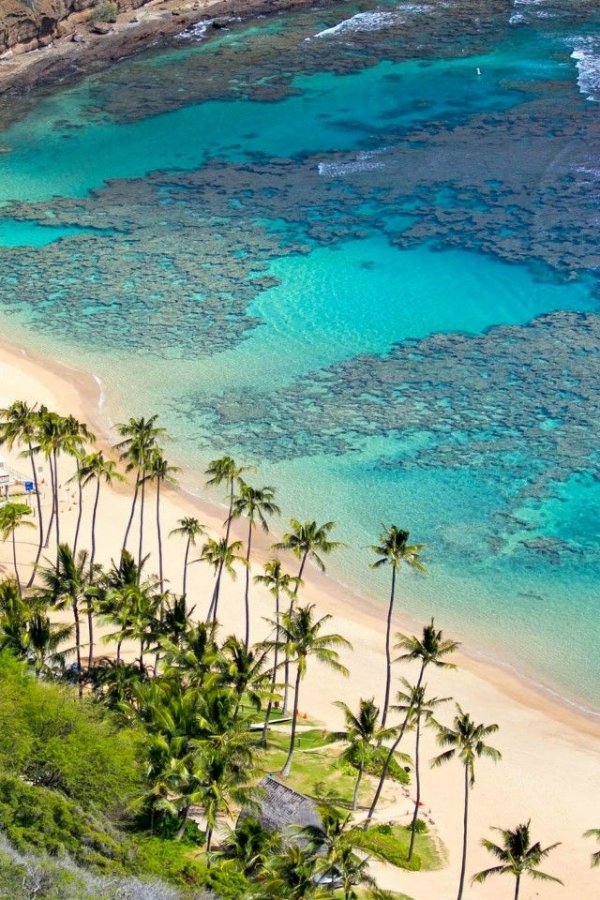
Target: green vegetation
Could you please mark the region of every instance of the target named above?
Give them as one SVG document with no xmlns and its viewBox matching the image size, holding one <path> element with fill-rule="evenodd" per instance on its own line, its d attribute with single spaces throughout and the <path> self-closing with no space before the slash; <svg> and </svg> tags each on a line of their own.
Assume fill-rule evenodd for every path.
<svg viewBox="0 0 600 900">
<path fill-rule="evenodd" d="M 408 854 L 411 834 L 409 829 L 398 825 L 392 826 L 383 824 L 369 827 L 365 831 L 358 829 L 353 833 L 356 846 L 371 854 L 375 857 L 386 861 L 398 867 L 413 871 L 426 870 L 433 870 L 442 868 L 444 861 L 436 844 L 427 831 L 416 834 L 415 852 L 409 861 Z"/>
<path fill-rule="evenodd" d="M 93 9 L 89 20 L 95 23 L 99 22 L 104 23 L 112 23 L 116 22 L 118 14 L 118 5 L 110 0 L 101 0 L 101 2 Z"/>
</svg>

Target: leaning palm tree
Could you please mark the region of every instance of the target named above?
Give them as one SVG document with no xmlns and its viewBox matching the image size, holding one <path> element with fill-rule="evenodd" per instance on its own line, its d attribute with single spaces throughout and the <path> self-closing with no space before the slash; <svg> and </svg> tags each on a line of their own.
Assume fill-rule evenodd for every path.
<svg viewBox="0 0 600 900">
<path fill-rule="evenodd" d="M 125 550 L 132 525 L 138 498 L 140 494 L 140 522 L 138 560 L 138 567 L 141 563 L 142 553 L 144 514 L 145 482 L 150 456 L 158 447 L 158 439 L 166 434 L 166 430 L 156 425 L 158 415 L 153 415 L 149 419 L 143 418 L 130 418 L 128 422 L 117 425 L 116 430 L 123 440 L 114 446 L 119 451 L 121 460 L 125 463 L 127 471 L 136 473 L 134 493 L 131 510 L 123 540 L 122 549 Z"/>
<path fill-rule="evenodd" d="M 242 541 L 234 541 L 228 544 L 225 537 L 218 541 L 209 538 L 203 546 L 199 560 L 207 562 L 215 571 L 215 583 L 206 621 L 217 622 L 217 616 L 222 574 L 225 569 L 234 581 L 236 577 L 234 563 L 245 563 L 245 558 L 238 554 L 242 547 Z"/>
<path fill-rule="evenodd" d="M 433 618 L 429 625 L 424 626 L 422 637 L 397 635 L 398 641 L 395 648 L 405 650 L 398 658 L 399 661 L 418 661 L 420 665 L 419 675 L 415 687 L 416 692 L 420 689 L 426 669 L 430 664 L 437 668 L 454 669 L 454 664 L 446 661 L 445 657 L 454 652 L 459 646 L 457 642 L 444 638 L 442 630 L 436 630 Z M 381 795 L 390 764 L 410 722 L 413 712 L 411 708 L 406 710 L 405 716 L 397 737 L 390 749 L 384 763 L 375 794 L 366 821 L 366 826 L 370 823 Z"/>
<path fill-rule="evenodd" d="M 589 838 L 594 838 L 600 843 L 600 828 L 597 829 L 590 829 L 585 832 L 584 837 Z M 591 866 L 594 867 L 600 866 L 600 851 L 595 851 L 597 852 L 592 853 L 591 860 Z"/>
<path fill-rule="evenodd" d="M 246 553 L 245 591 L 244 595 L 245 611 L 245 645 L 247 650 L 250 643 L 250 616 L 249 597 L 250 575 L 250 561 L 253 530 L 257 520 L 265 533 L 269 531 L 266 516 L 279 514 L 280 510 L 274 501 L 275 489 L 268 486 L 258 489 L 252 487 L 240 479 L 240 490 L 238 495 L 234 497 L 231 516 L 235 517 L 246 516 L 248 523 L 248 531 Z"/>
<path fill-rule="evenodd" d="M 270 716 L 272 709 L 278 670 L 278 658 L 280 635 L 280 599 L 282 594 L 286 594 L 291 601 L 293 597 L 293 590 L 298 583 L 298 579 L 284 572 L 281 562 L 277 559 L 270 559 L 264 565 L 264 574 L 255 576 L 254 579 L 255 583 L 260 583 L 266 586 L 275 599 L 275 615 L 276 637 L 274 644 L 271 689 L 266 712 L 261 744 L 266 747 Z M 287 710 L 288 685 L 287 680 L 284 687 L 283 710 Z"/>
<path fill-rule="evenodd" d="M 41 495 L 35 461 L 35 455 L 37 451 L 37 434 L 39 422 L 39 414 L 35 405 L 29 406 L 25 401 L 16 401 L 8 407 L 0 410 L 0 447 L 5 443 L 10 450 L 17 444 L 22 444 L 25 448 L 21 454 L 29 458 L 31 467 L 37 507 L 39 538 L 37 552 L 28 587 L 31 586 L 41 554 L 44 542 L 44 528 L 42 512 Z"/>
<path fill-rule="evenodd" d="M 309 558 L 315 563 L 321 571 L 325 572 L 325 565 L 321 557 L 332 552 L 336 547 L 340 546 L 340 542 L 330 540 L 329 535 L 336 525 L 332 520 L 319 526 L 314 520 L 302 523 L 298 520 L 293 518 L 290 522 L 291 531 L 284 534 L 281 541 L 273 545 L 273 549 L 286 550 L 290 551 L 300 560 L 300 564 L 295 592 L 297 595 L 298 588 L 302 581 L 302 577 L 306 563 Z"/>
<path fill-rule="evenodd" d="M 189 561 L 189 555 L 191 547 L 196 545 L 196 538 L 205 533 L 205 527 L 194 517 L 185 517 L 177 521 L 178 527 L 172 530 L 168 536 L 179 535 L 186 537 L 186 546 L 184 556 L 182 594 L 185 604 L 185 600 L 187 593 L 187 573 Z"/>
<path fill-rule="evenodd" d="M 301 681 L 306 675 L 308 658 L 312 657 L 343 675 L 348 675 L 348 670 L 339 661 L 339 656 L 335 648 L 351 648 L 351 644 L 339 634 L 321 634 L 323 627 L 332 617 L 328 614 L 316 620 L 314 616 L 315 604 L 295 609 L 291 615 L 285 614 L 280 627 L 287 658 L 296 664 L 296 673 L 290 742 L 288 754 L 281 773 L 286 778 L 290 772 L 295 748 L 300 686 Z M 272 642 L 266 642 L 266 646 L 272 645 Z"/>
<path fill-rule="evenodd" d="M 387 616 L 385 649 L 386 653 L 386 678 L 382 717 L 382 727 L 386 726 L 391 686 L 391 649 L 390 644 L 392 616 L 395 599 L 395 592 L 397 572 L 402 564 L 415 571 L 422 572 L 427 570 L 419 557 L 425 545 L 420 544 L 408 545 L 409 532 L 401 529 L 394 525 L 384 528 L 380 538 L 380 543 L 370 548 L 378 557 L 371 567 L 376 569 L 388 564 L 392 570 L 391 590 Z"/>
<path fill-rule="evenodd" d="M 358 714 L 353 713 L 349 706 L 342 701 L 336 701 L 335 705 L 343 711 L 346 725 L 346 730 L 335 734 L 337 738 L 350 744 L 341 757 L 349 762 L 358 769 L 353 795 L 352 806 L 353 812 L 357 808 L 359 789 L 365 768 L 373 758 L 375 748 L 377 743 L 394 734 L 396 729 L 383 729 L 379 727 L 379 709 L 373 699 L 360 699 Z"/>
<path fill-rule="evenodd" d="M 482 840 L 482 846 L 500 861 L 500 864 L 479 872 L 472 879 L 472 883 L 483 883 L 492 875 L 508 874 L 515 876 L 515 887 L 514 900 L 518 900 L 521 880 L 524 875 L 529 875 L 532 879 L 540 881 L 548 881 L 563 884 L 559 879 L 543 872 L 538 868 L 540 864 L 559 843 L 555 843 L 543 849 L 539 842 L 532 845 L 530 841 L 530 821 L 519 825 L 514 830 L 495 828 L 502 836 L 502 846 L 498 845 L 487 839 Z"/>
<path fill-rule="evenodd" d="M 101 450 L 84 456 L 80 460 L 77 475 L 81 488 L 85 488 L 90 482 L 95 482 L 95 492 L 92 516 L 91 533 L 90 567 L 93 567 L 96 553 L 96 525 L 101 485 L 102 481 L 109 487 L 114 481 L 124 481 L 123 477 L 118 471 L 115 462 L 105 458 Z"/>
<path fill-rule="evenodd" d="M 31 528 L 36 526 L 25 518 L 33 513 L 27 504 L 9 502 L 0 507 L 0 537 L 4 542 L 10 537 L 12 540 L 13 562 L 16 582 L 18 587 L 19 595 L 21 595 L 21 586 L 17 564 L 16 541 L 16 532 L 19 527 L 25 526 Z"/>
<path fill-rule="evenodd" d="M 408 861 L 412 859 L 416 837 L 418 817 L 421 804 L 421 784 L 420 749 L 422 728 L 434 722 L 433 715 L 438 707 L 453 698 L 447 697 L 440 698 L 427 696 L 427 685 L 412 686 L 406 679 L 402 678 L 401 682 L 404 688 L 397 693 L 397 704 L 395 708 L 402 711 L 411 710 L 415 736 L 414 770 L 416 791 L 413 814 L 410 826 L 411 835 L 407 857 Z"/>
<path fill-rule="evenodd" d="M 468 834 L 469 797 L 475 782 L 475 760 L 481 757 L 487 757 L 496 762 L 502 758 L 499 751 L 485 743 L 487 738 L 498 731 L 498 725 L 476 724 L 458 703 L 456 707 L 457 713 L 453 722 L 453 729 L 438 724 L 437 743 L 450 748 L 433 759 L 431 765 L 436 768 L 457 756 L 462 763 L 464 770 L 464 798 L 462 858 L 457 900 L 462 900 L 466 869 Z"/>
</svg>

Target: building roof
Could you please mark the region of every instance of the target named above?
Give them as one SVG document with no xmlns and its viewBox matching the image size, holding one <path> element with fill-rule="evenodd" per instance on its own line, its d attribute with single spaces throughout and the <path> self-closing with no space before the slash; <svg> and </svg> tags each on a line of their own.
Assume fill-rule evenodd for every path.
<svg viewBox="0 0 600 900">
<path fill-rule="evenodd" d="M 303 842 L 296 832 L 297 828 L 312 827 L 322 830 L 322 819 L 313 800 L 279 781 L 271 775 L 266 775 L 259 784 L 260 792 L 256 802 L 258 811 L 243 810 L 241 815 L 246 816 L 255 814 L 266 829 L 281 832 L 288 832 L 287 837 L 292 843 Z"/>
</svg>

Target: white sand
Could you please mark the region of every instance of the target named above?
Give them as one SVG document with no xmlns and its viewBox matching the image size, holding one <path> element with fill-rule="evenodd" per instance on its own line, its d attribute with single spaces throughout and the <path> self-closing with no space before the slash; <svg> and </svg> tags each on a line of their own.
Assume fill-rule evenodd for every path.
<svg viewBox="0 0 600 900">
<path fill-rule="evenodd" d="M 503 671 L 460 656 L 458 672 L 430 674 L 429 685 L 438 696 L 453 695 L 476 720 L 501 725 L 493 744 L 502 751 L 503 759 L 497 766 L 486 760 L 480 761 L 471 807 L 469 874 L 494 863 L 478 843 L 483 836 L 491 837 L 489 826 L 513 827 L 531 817 L 532 836 L 545 844 L 563 841 L 544 866 L 545 870 L 564 879 L 566 887 L 532 881 L 523 883 L 521 898 L 593 900 L 600 897 L 600 869 L 592 870 L 588 862 L 594 845 L 581 837 L 586 828 L 600 827 L 600 723 L 559 705 Z M 345 660 L 352 672 L 346 680 L 312 663 L 302 689 L 300 707 L 333 725 L 341 715 L 330 703 L 339 698 L 355 707 L 360 696 L 381 700 L 384 686 L 384 604 L 352 595 L 338 584 L 312 571 L 308 575 L 302 597 L 335 617 L 330 627 L 350 639 L 355 650 Z M 449 852 L 449 866 L 440 872 L 412 874 L 376 867 L 381 886 L 406 892 L 416 900 L 450 900 L 455 896 L 460 858 L 462 815 L 462 771 L 457 762 L 435 771 L 423 766 L 423 799 Z M 43 403 L 61 413 L 71 413 L 98 429 L 97 388 L 90 376 L 64 368 L 50 361 L 34 359 L 14 347 L 0 348 L 0 407 L 18 399 Z M 130 503 L 130 488 L 123 486 L 111 491 L 102 490 L 99 515 L 98 560 L 107 563 L 118 555 Z M 215 532 L 222 526 L 223 509 L 165 488 L 163 507 L 163 535 L 167 535 L 183 515 L 195 515 Z M 220 614 L 224 632 L 243 629 L 243 576 L 234 583 L 225 582 Z M 188 594 L 200 617 L 205 615 L 212 589 L 212 572 L 202 564 L 190 566 Z M 63 462 L 60 476 L 63 539 L 72 540 L 76 510 L 74 486 L 64 486 L 71 472 Z M 166 541 L 166 573 L 175 592 L 180 590 L 184 542 L 173 537 Z M 513 881 L 499 877 L 482 886 L 467 887 L 466 898 L 504 898 L 512 896 Z M 261 617 L 271 615 L 270 595 L 253 588 L 253 640 L 262 636 L 265 627 Z M 153 494 L 149 493 L 145 552 L 153 552 L 151 570 L 156 569 Z M 23 530 L 18 548 L 24 574 L 34 553 L 35 532 Z M 381 811 L 385 819 L 399 818 L 411 804 L 398 793 L 398 803 Z M 11 544 L 0 545 L 0 574 L 12 572 Z M 88 546 L 92 488 L 87 489 L 82 546 Z M 1 449 L 13 467 L 28 475 L 29 462 Z M 423 759 L 428 760 L 437 750 L 430 735 L 424 740 Z M 413 672 L 406 666 L 394 670 L 410 678 Z M 43 501 L 48 509 L 50 498 L 47 489 Z M 449 722 L 451 709 L 439 717 Z M 290 559 L 290 570 L 295 571 L 297 563 Z M 242 523 L 238 537 L 246 533 Z M 410 751 L 410 738 L 403 749 Z"/>
</svg>

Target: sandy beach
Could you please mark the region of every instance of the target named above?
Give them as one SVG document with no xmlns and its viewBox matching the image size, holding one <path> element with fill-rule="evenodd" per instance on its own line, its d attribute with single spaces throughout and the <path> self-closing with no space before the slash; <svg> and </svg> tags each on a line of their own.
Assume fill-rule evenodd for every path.
<svg viewBox="0 0 600 900">
<path fill-rule="evenodd" d="M 452 695 L 478 721 L 500 725 L 494 744 L 504 755 L 497 767 L 485 760 L 479 764 L 472 802 L 471 841 L 468 869 L 470 874 L 493 863 L 479 843 L 481 837 L 491 837 L 489 826 L 512 827 L 531 818 L 533 836 L 544 845 L 562 841 L 544 868 L 565 880 L 565 887 L 532 881 L 523 885 L 522 898 L 573 898 L 589 900 L 600 895 L 600 873 L 589 866 L 592 844 L 581 837 L 584 830 L 600 825 L 600 723 L 556 703 L 502 670 L 459 656 L 457 672 L 431 674 L 428 685 L 437 696 Z M 351 640 L 354 649 L 345 660 L 352 672 L 348 680 L 311 666 L 302 693 L 300 709 L 333 725 L 340 724 L 340 713 L 330 704 L 338 698 L 354 706 L 360 697 L 381 697 L 384 683 L 384 597 L 380 601 L 356 596 L 316 571 L 309 571 L 303 593 L 304 602 L 316 602 L 320 611 L 333 615 L 332 628 Z M 70 413 L 87 422 L 101 436 L 103 427 L 98 408 L 99 388 L 91 376 L 30 355 L 19 347 L 0 347 L 0 407 L 18 399 L 45 404 L 63 414 Z M 417 900 L 448 900 L 454 895 L 461 843 L 462 779 L 458 763 L 440 770 L 424 770 L 423 799 L 449 856 L 447 868 L 438 872 L 398 875 L 397 870 L 375 866 L 381 886 L 404 891 Z M 97 557 L 104 563 L 117 556 L 131 499 L 128 486 L 101 492 Z M 175 489 L 164 491 L 163 528 L 165 536 L 182 516 L 195 514 L 211 533 L 219 530 L 224 513 L 215 500 L 198 501 Z M 243 579 L 225 584 L 221 616 L 224 634 L 239 628 L 242 621 Z M 189 568 L 189 595 L 200 616 L 204 616 L 212 590 L 212 572 L 199 563 Z M 61 509 L 65 539 L 73 533 L 76 510 L 74 486 L 66 483 L 72 472 L 63 461 L 61 472 Z M 166 541 L 166 574 L 174 591 L 180 590 L 183 547 L 174 537 Z M 271 615 L 270 596 L 255 588 L 251 599 L 254 610 L 252 639 L 258 639 L 266 632 L 263 617 Z M 467 897 L 502 898 L 510 895 L 511 881 L 500 878 L 468 889 Z M 403 821 L 410 808 L 410 800 L 400 796 L 397 802 L 382 809 L 382 819 Z M 24 531 L 17 546 L 24 573 L 34 550 L 31 535 Z M 151 552 L 150 571 L 156 563 L 153 517 L 149 512 L 144 552 Z M 11 544 L 0 545 L 0 574 L 12 573 Z M 29 471 L 29 462 L 1 449 L 10 466 L 26 475 Z M 86 496 L 82 545 L 87 543 L 91 502 Z M 49 504 L 48 476 L 40 462 L 45 506 Z M 426 735 L 424 759 L 437 752 L 431 735 Z M 255 568 L 267 554 L 267 541 L 258 550 Z M 410 667 L 396 667 L 396 673 L 411 677 Z M 450 721 L 451 707 L 439 718 Z M 435 611 L 423 609 L 423 622 Z M 237 536 L 244 537 L 243 522 Z M 461 634 L 447 635 L 460 640 Z"/>
</svg>

